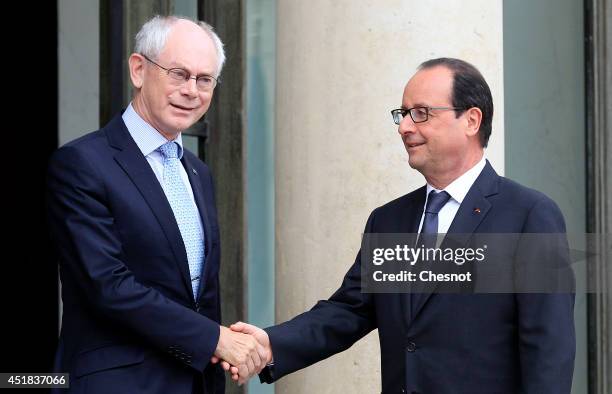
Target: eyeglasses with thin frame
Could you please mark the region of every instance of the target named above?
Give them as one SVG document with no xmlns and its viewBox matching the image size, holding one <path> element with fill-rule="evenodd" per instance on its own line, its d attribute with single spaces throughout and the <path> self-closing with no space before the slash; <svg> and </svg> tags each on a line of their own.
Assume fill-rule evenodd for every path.
<svg viewBox="0 0 612 394">
<path fill-rule="evenodd" d="M 171 82 L 177 86 L 181 86 L 191 79 L 195 79 L 198 90 L 202 92 L 208 92 L 213 90 L 219 82 L 215 77 L 205 74 L 193 76 L 186 70 L 182 68 L 167 68 L 160 65 L 145 55 L 141 54 L 147 61 L 166 71 L 167 74 L 170 78 Z"/>
<path fill-rule="evenodd" d="M 399 125 L 404 117 L 409 114 L 411 118 L 414 123 L 422 123 L 427 121 L 429 117 L 431 110 L 464 110 L 467 108 L 457 107 L 430 107 L 420 106 L 406 109 L 404 108 L 395 109 L 391 111 L 392 116 L 395 124 Z"/>
</svg>

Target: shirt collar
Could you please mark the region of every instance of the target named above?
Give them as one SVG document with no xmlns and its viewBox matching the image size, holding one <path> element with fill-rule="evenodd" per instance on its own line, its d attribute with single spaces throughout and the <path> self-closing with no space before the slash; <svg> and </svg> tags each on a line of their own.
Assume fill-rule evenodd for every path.
<svg viewBox="0 0 612 394">
<path fill-rule="evenodd" d="M 122 118 L 130 134 L 145 157 L 156 151 L 161 145 L 169 142 L 165 137 L 149 124 L 136 112 L 131 103 L 130 103 L 122 115 Z M 181 159 L 183 154 L 182 135 L 180 132 L 174 142 L 178 143 L 178 158 Z"/>
<path fill-rule="evenodd" d="M 470 169 L 452 182 L 444 189 L 454 200 L 461 204 L 470 189 L 486 165 L 486 160 L 484 154 L 480 161 Z M 442 191 L 437 189 L 436 189 L 427 182 L 427 197 L 431 190 Z"/>
</svg>

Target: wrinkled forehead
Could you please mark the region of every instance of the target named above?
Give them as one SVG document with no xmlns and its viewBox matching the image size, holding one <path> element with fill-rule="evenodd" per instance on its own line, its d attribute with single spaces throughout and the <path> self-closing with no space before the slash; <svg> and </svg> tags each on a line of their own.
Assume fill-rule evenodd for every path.
<svg viewBox="0 0 612 394">
<path fill-rule="evenodd" d="M 453 83 L 453 74 L 447 67 L 437 66 L 432 68 L 424 69 L 417 71 L 411 79 L 409 80 L 404 89 L 402 101 L 402 105 L 407 108 L 420 105 L 431 106 L 443 106 L 451 104 L 451 95 Z"/>
</svg>

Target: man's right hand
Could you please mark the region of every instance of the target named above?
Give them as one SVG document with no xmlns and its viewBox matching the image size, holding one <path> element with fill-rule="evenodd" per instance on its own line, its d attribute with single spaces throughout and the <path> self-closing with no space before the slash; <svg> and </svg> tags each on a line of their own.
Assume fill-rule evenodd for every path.
<svg viewBox="0 0 612 394">
<path fill-rule="evenodd" d="M 256 326 L 239 321 L 230 326 L 231 330 L 253 336 L 261 346 L 263 346 L 266 352 L 264 360 L 264 364 L 261 369 L 262 369 L 273 360 L 273 354 L 268 334 L 262 329 Z M 224 369 L 232 374 L 232 379 L 241 382 L 241 377 L 239 373 L 239 369 L 235 366 L 231 366 L 227 363 L 222 364 Z"/>
<path fill-rule="evenodd" d="M 258 374 L 268 363 L 272 362 L 273 358 L 272 350 L 268 335 L 264 330 L 253 325 L 242 322 L 237 322 L 230 326 L 231 330 L 252 336 L 264 348 L 265 352 L 262 358 L 263 364 L 257 372 Z M 252 375 L 245 378 L 243 376 L 240 372 L 240 368 L 234 364 L 213 355 L 211 362 L 215 363 L 220 362 L 224 370 L 230 372 L 233 380 L 241 384 L 245 383 Z"/>
<path fill-rule="evenodd" d="M 220 326 L 220 335 L 217 347 L 214 354 L 216 358 L 223 360 L 231 365 L 233 378 L 241 384 L 245 382 L 252 376 L 260 372 L 265 366 L 269 357 L 269 353 L 265 347 L 260 344 L 256 338 L 246 333 L 238 332 L 241 330 L 231 330 L 225 326 Z"/>
</svg>

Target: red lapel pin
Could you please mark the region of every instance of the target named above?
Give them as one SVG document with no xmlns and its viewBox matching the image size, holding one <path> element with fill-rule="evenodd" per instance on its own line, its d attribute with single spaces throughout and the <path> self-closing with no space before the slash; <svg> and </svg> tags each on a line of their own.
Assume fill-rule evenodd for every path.
<svg viewBox="0 0 612 394">
<path fill-rule="evenodd" d="M 481 213 L 481 209 L 479 208 L 474 208 L 473 212 L 477 214 Z"/>
</svg>

